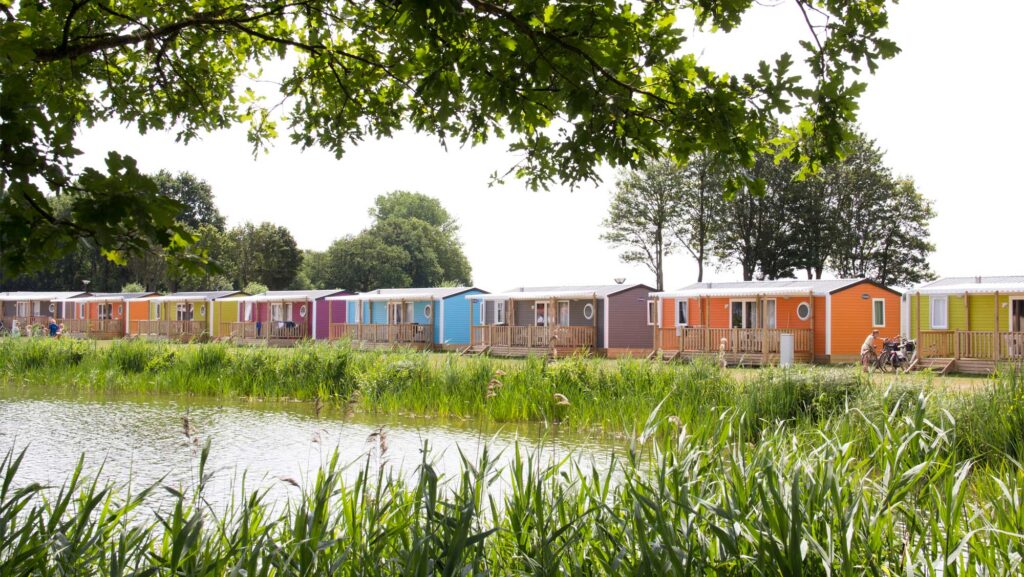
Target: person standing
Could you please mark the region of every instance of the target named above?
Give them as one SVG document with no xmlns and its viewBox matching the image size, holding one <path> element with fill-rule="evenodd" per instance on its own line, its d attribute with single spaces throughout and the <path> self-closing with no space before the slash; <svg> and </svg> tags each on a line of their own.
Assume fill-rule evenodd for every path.
<svg viewBox="0 0 1024 577">
<path fill-rule="evenodd" d="M 879 329 L 874 329 L 867 337 L 862 345 L 860 352 L 863 372 L 867 372 L 869 368 L 869 364 L 877 354 L 875 348 L 875 341 L 879 333 Z"/>
</svg>

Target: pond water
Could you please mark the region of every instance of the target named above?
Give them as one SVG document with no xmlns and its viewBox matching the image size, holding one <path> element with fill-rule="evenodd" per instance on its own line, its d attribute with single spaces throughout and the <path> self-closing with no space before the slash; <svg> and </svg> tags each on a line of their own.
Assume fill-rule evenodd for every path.
<svg viewBox="0 0 1024 577">
<path fill-rule="evenodd" d="M 246 489 L 265 488 L 271 501 L 279 501 L 300 491 L 291 482 L 307 488 L 318 469 L 337 449 L 341 463 L 350 464 L 344 472 L 351 480 L 368 461 L 374 469 L 382 463 L 392 475 L 413 478 L 422 461 L 424 442 L 430 446 L 428 459 L 442 475 L 452 477 L 460 472 L 462 455 L 474 463 L 486 445 L 500 467 L 512 460 L 516 444 L 545 464 L 556 463 L 570 453 L 579 463 L 606 469 L 613 455 L 625 451 L 625 441 L 566 432 L 541 425 L 485 425 L 480 422 L 366 415 L 346 415 L 338 409 L 325 408 L 318 413 L 311 403 L 254 402 L 167 396 L 69 393 L 58 389 L 0 387 L 0 447 L 1 451 L 28 449 L 15 481 L 20 485 L 32 482 L 62 485 L 84 453 L 86 473 L 105 482 L 141 487 L 157 482 L 175 488 L 187 488 L 195 484 L 200 444 L 211 441 L 208 469 L 216 472 L 206 495 L 213 505 L 238 496 L 244 472 Z M 377 432 L 382 432 L 387 449 L 383 450 Z M 185 417 L 193 435 L 185 436 Z"/>
</svg>

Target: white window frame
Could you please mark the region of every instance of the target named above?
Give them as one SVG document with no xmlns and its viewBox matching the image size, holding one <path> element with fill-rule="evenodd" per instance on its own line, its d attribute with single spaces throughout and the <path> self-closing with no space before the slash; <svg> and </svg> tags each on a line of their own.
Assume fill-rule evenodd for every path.
<svg viewBox="0 0 1024 577">
<path fill-rule="evenodd" d="M 155 320 L 162 320 L 162 313 L 163 303 L 155 303 L 155 308 L 154 306 L 155 312 Z"/>
<path fill-rule="evenodd" d="M 648 326 L 653 326 L 657 318 L 657 301 L 649 298 L 646 302 L 646 318 Z"/>
<path fill-rule="evenodd" d="M 769 330 L 773 330 L 777 329 L 778 325 L 777 321 L 778 311 L 777 299 L 763 299 L 764 305 L 764 321 L 765 327 Z M 771 303 L 771 314 L 769 314 L 769 303 Z"/>
<path fill-rule="evenodd" d="M 949 326 L 949 313 L 948 296 L 937 296 L 930 296 L 929 303 L 929 325 L 931 330 L 948 330 Z M 936 305 L 941 302 L 941 307 L 943 318 L 943 323 L 936 323 Z"/>
<path fill-rule="evenodd" d="M 432 319 L 433 315 L 433 308 L 432 304 L 427 303 L 424 307 L 423 311 L 425 318 L 429 320 Z"/>
<path fill-rule="evenodd" d="M 1007 332 L 1013 332 L 1013 321 L 1014 301 L 1020 301 L 1024 302 L 1024 297 L 1019 297 L 1009 296 L 1008 299 L 1008 306 L 1007 321 L 1008 323 L 1007 328 Z"/>
<path fill-rule="evenodd" d="M 88 307 L 87 303 L 82 303 L 78 305 L 79 316 L 78 318 L 82 320 L 86 319 L 87 307 Z"/>
<path fill-rule="evenodd" d="M 32 301 L 33 307 L 33 316 L 41 316 L 42 312 L 41 301 Z"/>
<path fill-rule="evenodd" d="M 246 322 L 251 322 L 253 319 L 253 301 L 246 301 L 243 306 L 243 320 Z"/>
<path fill-rule="evenodd" d="M 675 326 L 684 327 L 689 327 L 689 318 L 688 299 L 677 299 L 675 303 Z"/>
<path fill-rule="evenodd" d="M 26 317 L 30 316 L 29 311 L 31 310 L 30 303 L 26 301 L 16 302 L 16 316 L 21 317 Z"/>
<path fill-rule="evenodd" d="M 583 308 L 583 315 L 586 320 L 593 320 L 595 312 L 594 309 L 594 305 L 591 303 L 586 303 Z M 587 313 L 589 309 L 589 314 Z"/>
<path fill-rule="evenodd" d="M 873 328 L 886 327 L 887 317 L 886 302 L 884 298 L 872 298 L 872 324 Z M 882 307 L 881 311 L 882 315 L 882 320 L 881 324 L 876 323 L 876 307 L 877 303 L 881 303 Z"/>
<path fill-rule="evenodd" d="M 494 325 L 504 325 L 506 322 L 506 305 L 505 301 L 495 301 L 494 306 Z"/>
<path fill-rule="evenodd" d="M 110 303 L 98 303 L 97 307 L 97 320 L 113 320 L 113 305 Z"/>
<path fill-rule="evenodd" d="M 534 326 L 548 326 L 550 319 L 550 311 L 548 310 L 547 301 L 535 301 L 534 308 L 534 314 L 535 318 L 534 322 Z M 539 312 L 541 307 L 543 307 L 545 312 L 542 318 Z"/>
<path fill-rule="evenodd" d="M 803 321 L 808 321 L 811 317 L 811 306 L 809 301 L 802 301 L 797 304 L 796 311 L 797 316 L 798 320 Z M 806 305 L 807 315 L 804 316 L 800 314 L 800 307 Z"/>
<path fill-rule="evenodd" d="M 556 302 L 556 312 L 558 324 L 560 326 L 571 326 L 572 322 L 571 309 L 571 301 L 565 300 L 560 300 Z M 563 304 L 566 315 L 563 323 L 562 313 L 563 309 Z"/>
<path fill-rule="evenodd" d="M 192 303 L 180 302 L 176 304 L 176 321 L 190 321 L 194 320 L 194 306 Z"/>
<path fill-rule="evenodd" d="M 478 303 L 478 324 L 482 326 L 487 324 L 486 321 L 486 310 L 487 308 L 485 300 L 481 299 Z M 495 309 L 497 309 L 497 303 L 495 303 Z M 493 324 L 497 324 L 496 322 Z"/>
<path fill-rule="evenodd" d="M 746 330 L 756 328 L 757 313 L 756 306 L 747 306 L 750 305 L 756 305 L 756 299 L 730 299 L 729 304 L 729 328 L 738 328 Z M 733 306 L 737 303 L 742 303 L 741 308 L 741 327 L 733 327 Z M 750 317 L 750 312 L 753 312 L 753 322 Z"/>
<path fill-rule="evenodd" d="M 284 310 L 283 303 L 270 303 L 270 322 L 280 322 L 284 320 Z"/>
</svg>

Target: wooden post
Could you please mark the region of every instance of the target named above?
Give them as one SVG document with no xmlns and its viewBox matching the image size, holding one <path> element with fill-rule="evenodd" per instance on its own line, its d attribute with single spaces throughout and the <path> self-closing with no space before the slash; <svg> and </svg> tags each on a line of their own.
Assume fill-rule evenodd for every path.
<svg viewBox="0 0 1024 577">
<path fill-rule="evenodd" d="M 592 307 L 592 318 L 593 340 L 593 352 L 596 353 L 598 339 L 597 338 L 597 319 L 598 317 L 596 293 L 592 294 L 592 299 L 591 303 Z M 607 349 L 609 344 L 610 343 L 605 343 Z M 655 328 L 657 329 L 657 325 Z"/>
<path fill-rule="evenodd" d="M 919 290 L 916 295 L 917 297 L 917 314 L 916 337 L 915 341 L 917 339 L 919 350 L 921 346 L 922 309 L 922 298 Z"/>
<path fill-rule="evenodd" d="M 471 348 L 474 345 L 473 338 L 475 334 L 474 327 L 474 308 L 476 308 L 476 301 L 472 300 L 469 300 L 470 306 L 470 344 Z M 480 302 L 485 302 L 481 300 Z M 442 339 L 443 341 L 443 334 Z"/>
<path fill-rule="evenodd" d="M 655 351 L 659 350 L 659 338 L 662 327 L 660 325 L 659 321 L 662 304 L 660 297 L 656 296 L 654 299 L 655 309 L 656 314 L 653 325 L 654 325 L 654 329 L 652 337 L 652 346 Z M 595 319 L 596 317 L 596 308 L 595 310 Z"/>
<path fill-rule="evenodd" d="M 758 307 L 759 305 L 758 320 L 761 324 L 762 346 L 762 365 L 767 364 L 768 360 L 768 353 L 769 349 L 768 344 L 768 332 L 765 313 L 766 313 L 766 303 L 763 296 L 758 296 Z"/>
<path fill-rule="evenodd" d="M 815 362 L 816 358 L 814 327 L 816 323 L 815 302 L 813 290 L 809 291 L 809 292 L 809 308 L 810 312 L 809 316 L 810 324 L 810 341 L 809 345 L 811 362 Z"/>
<path fill-rule="evenodd" d="M 997 362 L 1000 358 L 1000 314 L 999 293 L 997 290 L 994 294 L 994 313 L 993 352 L 993 360 Z"/>
</svg>

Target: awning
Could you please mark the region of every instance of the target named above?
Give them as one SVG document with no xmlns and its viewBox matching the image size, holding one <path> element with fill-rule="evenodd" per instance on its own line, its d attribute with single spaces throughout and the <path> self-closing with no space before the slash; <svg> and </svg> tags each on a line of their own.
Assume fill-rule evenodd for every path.
<svg viewBox="0 0 1024 577">
<path fill-rule="evenodd" d="M 482 301 L 496 301 L 519 300 L 533 301 L 558 299 L 565 300 L 576 300 L 600 298 L 603 299 L 603 295 L 599 296 L 593 291 L 513 291 L 515 292 L 484 294 L 478 294 L 467 297 L 471 300 Z"/>
<path fill-rule="evenodd" d="M 390 294 L 384 294 L 366 293 L 368 294 L 328 296 L 325 300 L 331 301 L 358 302 L 372 301 L 377 302 L 428 301 L 432 301 L 439 297 L 432 293 L 412 293 Z"/>
<path fill-rule="evenodd" d="M 909 294 L 919 293 L 923 295 L 955 295 L 967 293 L 970 294 L 993 294 L 997 292 L 1004 294 L 1024 294 L 1024 283 L 965 283 L 954 285 L 943 285 L 932 287 L 925 287 L 909 291 Z"/>
<path fill-rule="evenodd" d="M 276 303 L 299 302 L 311 302 L 317 299 L 306 295 L 281 296 L 260 294 L 262 295 L 236 296 L 217 299 L 220 302 L 228 301 L 235 302 L 260 303 Z"/>
<path fill-rule="evenodd" d="M 727 288 L 708 288 L 658 292 L 650 293 L 650 296 L 660 298 L 695 298 L 724 297 L 791 296 L 807 296 L 811 294 L 823 296 L 819 293 L 814 293 L 813 286 L 793 286 L 773 288 L 769 287 Z"/>
</svg>

